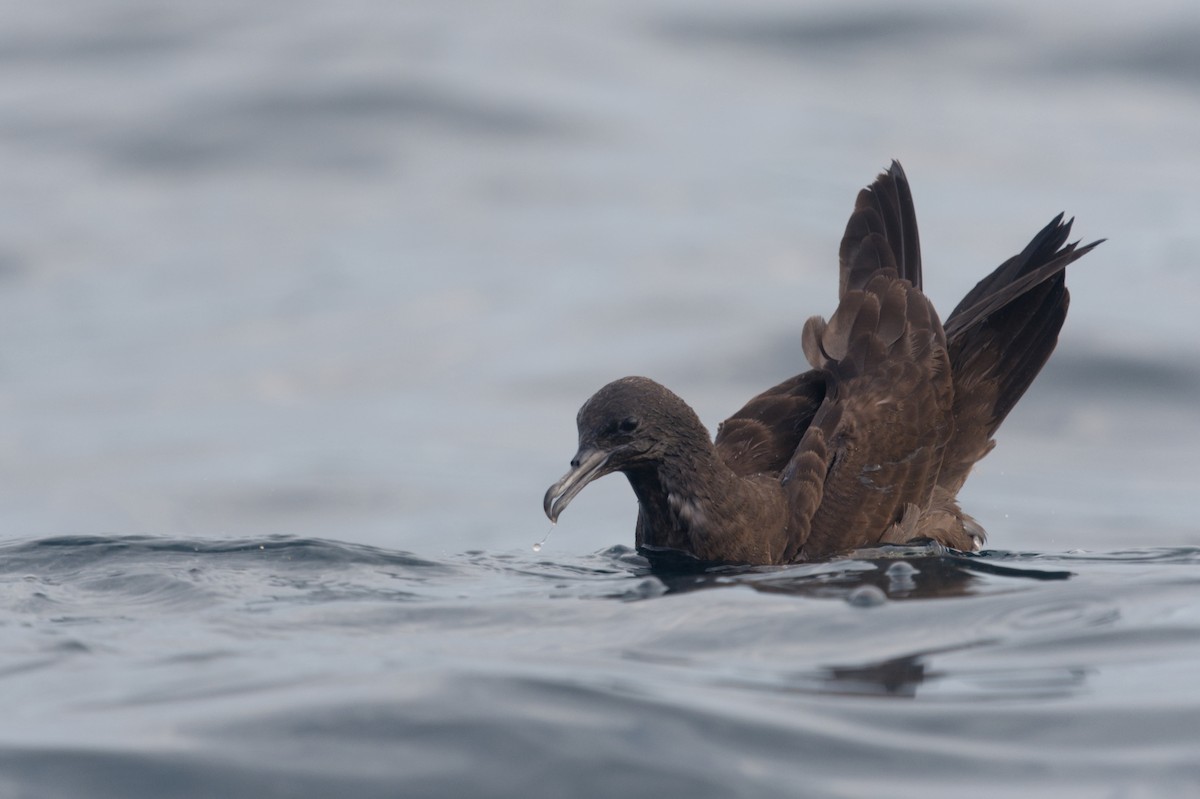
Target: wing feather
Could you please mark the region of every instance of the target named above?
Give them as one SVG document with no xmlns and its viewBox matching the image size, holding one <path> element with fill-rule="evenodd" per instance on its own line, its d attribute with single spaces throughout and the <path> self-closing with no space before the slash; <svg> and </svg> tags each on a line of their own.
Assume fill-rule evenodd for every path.
<svg viewBox="0 0 1200 799">
<path fill-rule="evenodd" d="M 790 548 L 804 558 L 821 557 L 844 549 L 877 543 L 903 520 L 907 507 L 927 508 L 935 487 L 945 447 L 953 431 L 952 390 L 945 334 L 927 298 L 906 280 L 888 269 L 873 276 L 862 289 L 848 289 L 828 326 L 806 325 L 806 349 L 829 353 L 818 366 L 828 375 L 827 391 L 783 477 L 792 512 Z"/>
</svg>

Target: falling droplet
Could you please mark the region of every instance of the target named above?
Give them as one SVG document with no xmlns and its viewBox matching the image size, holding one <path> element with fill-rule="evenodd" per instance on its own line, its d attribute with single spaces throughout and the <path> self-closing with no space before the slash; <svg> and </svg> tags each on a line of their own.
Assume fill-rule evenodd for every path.
<svg viewBox="0 0 1200 799">
<path fill-rule="evenodd" d="M 540 552 L 545 542 L 548 538 L 550 534 L 555 528 L 556 524 L 553 522 L 550 528 L 540 541 L 533 544 L 532 548 L 534 552 Z"/>
</svg>

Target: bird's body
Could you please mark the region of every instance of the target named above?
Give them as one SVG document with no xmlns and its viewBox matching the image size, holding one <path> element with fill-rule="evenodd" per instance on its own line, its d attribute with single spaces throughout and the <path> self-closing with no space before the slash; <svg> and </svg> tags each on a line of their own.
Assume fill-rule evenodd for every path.
<svg viewBox="0 0 1200 799">
<path fill-rule="evenodd" d="M 942 323 L 922 289 L 920 250 L 911 196 L 904 172 L 896 162 L 859 196 L 841 245 L 839 305 L 828 322 L 815 316 L 804 325 L 802 347 L 812 369 L 761 393 L 721 424 L 714 442 L 691 408 L 668 389 L 644 377 L 622 378 L 600 389 L 578 412 L 580 447 L 570 472 L 546 493 L 545 510 L 553 520 L 587 482 L 614 471 L 626 473 L 640 505 L 635 539 L 639 547 L 680 550 L 707 561 L 776 564 L 815 559 L 864 546 L 932 540 L 957 549 L 978 549 L 983 529 L 959 509 L 956 496 L 972 466 L 992 448 L 995 431 L 1040 370 L 1055 347 L 1069 302 L 1064 268 L 1093 247 L 1065 243 L 1072 223 L 1057 216 L 1028 246 L 981 281 Z"/>
</svg>

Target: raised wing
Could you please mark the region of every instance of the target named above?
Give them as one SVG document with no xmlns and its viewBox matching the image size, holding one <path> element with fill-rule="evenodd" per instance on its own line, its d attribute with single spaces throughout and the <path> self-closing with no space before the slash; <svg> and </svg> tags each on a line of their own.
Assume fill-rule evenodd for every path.
<svg viewBox="0 0 1200 799">
<path fill-rule="evenodd" d="M 887 172 L 879 174 L 872 185 L 860 191 L 840 245 L 840 266 L 839 299 L 843 298 L 849 287 L 863 285 L 879 269 L 888 264 L 896 270 L 899 277 L 907 280 L 918 290 L 922 290 L 922 270 L 919 237 L 913 201 L 907 178 L 899 163 L 893 160 Z M 889 260 L 882 251 L 875 252 L 878 246 L 892 256 Z"/>
<path fill-rule="evenodd" d="M 907 178 L 898 162 L 893 161 L 888 171 L 880 174 L 872 185 L 860 191 L 843 237 L 839 251 L 840 273 L 839 299 L 844 298 L 849 288 L 862 288 L 878 270 L 888 268 L 920 290 L 922 280 L 920 248 L 913 202 Z M 794 377 L 758 395 L 721 425 L 716 438 L 716 446 L 727 464 L 739 475 L 780 473 L 794 456 L 804 434 L 825 397 L 828 375 L 818 369 Z"/>
<path fill-rule="evenodd" d="M 930 502 L 947 443 L 953 432 L 953 392 L 945 332 L 931 304 L 921 292 L 920 247 L 909 184 L 899 164 L 895 163 L 859 194 L 840 247 L 839 306 L 828 323 L 816 316 L 806 323 L 803 338 L 805 353 L 814 368 L 826 375 L 826 395 L 782 476 L 790 508 L 788 560 L 819 557 L 850 548 L 895 539 L 898 527 L 910 528 Z"/>
</svg>

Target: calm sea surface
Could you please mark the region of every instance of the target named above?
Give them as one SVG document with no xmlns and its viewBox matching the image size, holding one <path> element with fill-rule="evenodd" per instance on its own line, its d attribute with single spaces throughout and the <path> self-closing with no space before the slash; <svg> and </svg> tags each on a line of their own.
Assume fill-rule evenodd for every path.
<svg viewBox="0 0 1200 799">
<path fill-rule="evenodd" d="M 7 4 L 0 40 L 0 788 L 7 797 L 973 796 L 1136 797 L 1200 795 L 1200 458 L 1200 8 L 1193 2 L 784 3 L 780 2 L 440 3 L 65 2 Z M 942 311 L 1061 210 L 1075 216 L 1078 237 L 1110 240 L 1069 271 L 1073 303 L 1059 349 L 968 484 L 962 500 L 992 536 L 984 554 L 879 549 L 823 564 L 703 572 L 653 568 L 631 549 L 635 501 L 620 477 L 604 479 L 575 500 L 547 541 L 540 497 L 575 452 L 574 412 L 597 387 L 624 374 L 649 374 L 687 398 L 711 427 L 755 393 L 805 368 L 798 335 L 806 317 L 833 311 L 837 245 L 855 193 L 895 156 L 906 166 L 921 219 L 927 290 Z"/>
</svg>

